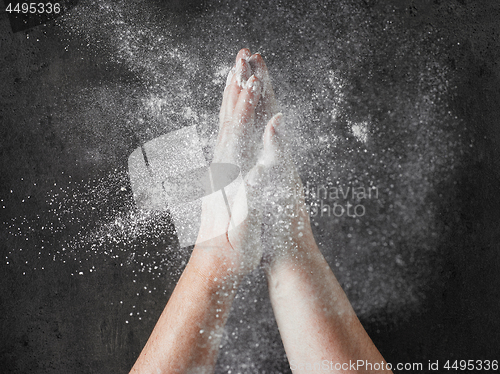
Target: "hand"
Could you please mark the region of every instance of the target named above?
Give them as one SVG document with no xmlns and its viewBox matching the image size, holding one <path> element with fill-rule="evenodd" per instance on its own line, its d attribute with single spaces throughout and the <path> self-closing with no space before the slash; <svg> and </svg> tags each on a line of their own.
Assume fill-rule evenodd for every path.
<svg viewBox="0 0 500 374">
<path fill-rule="evenodd" d="M 264 234 L 262 238 L 264 254 L 264 263 L 268 268 L 280 260 L 290 259 L 291 255 L 297 256 L 298 248 L 309 248 L 315 244 L 304 196 L 302 183 L 287 147 L 286 140 L 278 129 L 283 126 L 283 117 L 278 112 L 278 107 L 268 70 L 262 56 L 257 53 L 250 56 L 250 50 L 242 49 L 236 58 L 246 58 L 253 74 L 258 78 L 262 85 L 261 96 L 255 110 L 254 125 L 245 128 L 247 150 L 246 159 L 248 163 L 244 165 L 244 170 L 254 167 L 253 172 L 255 181 L 259 181 L 259 189 L 253 188 L 254 198 L 254 214 L 261 216 L 264 222 Z M 220 118 L 222 125 L 227 117 L 222 109 Z M 260 231 L 256 226 L 253 238 L 259 237 Z M 263 141 L 259 141 L 264 129 Z M 244 70 L 249 71 L 245 64 Z"/>
<path fill-rule="evenodd" d="M 227 207 L 210 199 L 204 199 L 201 229 L 198 242 L 206 248 L 211 247 L 222 253 L 245 274 L 253 270 L 261 262 L 263 247 L 265 248 L 265 263 L 269 266 L 279 259 L 287 259 L 295 253 L 304 241 L 314 241 L 306 208 L 302 185 L 291 156 L 287 151 L 285 142 L 277 132 L 282 120 L 282 115 L 276 113 L 277 106 L 267 68 L 260 54 L 251 55 L 249 49 L 241 49 L 236 58 L 236 64 L 229 73 L 221 107 L 219 135 L 214 153 L 213 163 L 229 163 L 239 166 L 244 176 L 242 188 L 226 195 L 232 216 L 227 215 Z M 227 234 L 205 241 L 221 224 Z M 236 226 L 232 225 L 231 221 L 242 223 Z M 216 248 L 224 248 L 223 252 Z"/>
<path fill-rule="evenodd" d="M 262 56 L 258 53 L 251 55 L 249 49 L 241 49 L 236 57 L 236 63 L 229 73 L 227 80 L 219 116 L 220 127 L 213 162 L 231 162 L 239 166 L 242 170 L 242 175 L 246 175 L 257 163 L 258 157 L 262 150 L 262 133 L 268 121 L 277 113 L 277 106 L 269 74 Z M 248 102 L 246 106 L 249 112 L 236 107 L 239 99 L 240 105 L 244 105 L 246 97 L 239 97 L 245 94 L 245 85 L 252 74 L 258 80 L 260 88 L 259 98 L 252 103 Z"/>
<path fill-rule="evenodd" d="M 262 167 L 256 167 L 257 156 L 254 145 L 261 144 L 261 135 L 263 127 L 260 122 L 256 122 L 256 118 L 261 119 L 269 106 L 269 98 L 264 106 L 260 101 L 263 85 L 261 81 L 252 71 L 249 60 L 261 76 L 265 77 L 267 70 L 263 70 L 263 62 L 260 56 L 250 56 L 249 49 L 243 49 L 238 53 L 235 66 L 229 73 L 221 107 L 219 135 L 214 153 L 213 163 L 226 163 L 238 166 L 244 179 L 237 190 L 225 190 L 225 204 L 221 204 L 213 195 L 203 198 L 202 221 L 197 246 L 224 258 L 225 262 L 236 268 L 239 273 L 246 274 L 255 268 L 261 261 L 260 231 L 261 223 L 258 202 Z M 211 237 L 215 231 L 225 233 L 215 238 Z M 259 104 L 261 109 L 257 117 L 256 109 Z M 241 222 L 237 227 L 234 222 Z"/>
</svg>

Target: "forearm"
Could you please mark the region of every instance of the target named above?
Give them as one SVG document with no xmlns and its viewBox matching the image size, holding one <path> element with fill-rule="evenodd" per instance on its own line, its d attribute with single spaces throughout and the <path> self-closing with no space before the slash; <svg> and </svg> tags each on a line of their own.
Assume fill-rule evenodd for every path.
<svg viewBox="0 0 500 374">
<path fill-rule="evenodd" d="M 222 330 L 227 319 L 240 277 L 237 273 L 226 264 L 224 259 L 213 255 L 207 251 L 199 248 L 195 248 L 190 260 L 155 327 L 147 343 L 130 373 L 188 373 L 192 372 L 201 373 L 212 373 L 216 361 Z"/>
<path fill-rule="evenodd" d="M 273 308 L 288 358 L 295 374 L 301 372 L 300 367 L 304 368 L 325 361 L 342 364 L 360 360 L 376 363 L 385 362 L 362 326 L 339 283 L 315 243 L 309 243 L 306 248 L 301 248 L 293 256 L 275 261 L 267 271 L 270 296 Z"/>
</svg>

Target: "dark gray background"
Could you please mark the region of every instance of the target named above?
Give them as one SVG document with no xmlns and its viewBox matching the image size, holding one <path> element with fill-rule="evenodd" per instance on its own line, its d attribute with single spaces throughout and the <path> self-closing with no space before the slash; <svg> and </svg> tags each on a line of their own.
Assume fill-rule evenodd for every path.
<svg viewBox="0 0 500 374">
<path fill-rule="evenodd" d="M 127 173 L 127 156 L 142 142 L 184 126 L 196 124 L 208 158 L 212 148 L 225 76 L 237 51 L 244 46 L 264 54 L 286 119 L 286 130 L 305 184 L 378 187 L 379 198 L 363 201 L 367 213 L 362 217 L 315 217 L 316 239 L 375 344 L 390 363 L 440 361 L 463 359 L 499 359 L 499 317 L 500 114 L 500 3 L 493 1 L 384 1 L 380 0 L 215 2 L 181 1 L 88 1 L 81 1 L 56 20 L 14 34 L 5 13 L 0 20 L 1 222 L 0 373 L 127 373 L 147 339 L 189 257 L 189 249 L 179 249 L 167 215 L 140 213 L 134 209 Z M 255 272 L 241 288 L 229 320 L 218 363 L 217 372 L 268 373 L 289 372 L 269 302 L 262 272 Z M 351 125 L 362 124 L 367 130 L 367 141 L 356 138 Z"/>
</svg>

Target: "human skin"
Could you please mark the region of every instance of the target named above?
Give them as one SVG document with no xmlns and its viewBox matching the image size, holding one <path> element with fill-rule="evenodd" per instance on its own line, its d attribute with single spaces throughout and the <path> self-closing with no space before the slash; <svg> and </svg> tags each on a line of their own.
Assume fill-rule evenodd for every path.
<svg viewBox="0 0 500 374">
<path fill-rule="evenodd" d="M 311 367 L 324 360 L 335 363 L 363 360 L 373 363 L 385 362 L 360 323 L 346 296 L 315 242 L 306 208 L 301 181 L 286 147 L 286 140 L 282 134 L 283 118 L 277 111 L 277 106 L 266 65 L 259 54 L 251 55 L 249 49 L 241 49 L 236 58 L 236 63 L 229 75 L 220 112 L 220 127 L 213 162 L 239 165 L 244 177 L 244 197 L 237 194 L 227 197 L 234 216 L 242 210 L 241 202 L 245 198 L 249 216 L 237 228 L 229 229 L 229 222 L 222 222 L 228 229 L 226 234 L 213 238 L 210 234 L 214 224 L 225 219 L 219 207 L 208 200 L 203 203 L 200 233 L 190 259 L 147 343 L 130 373 L 213 373 L 223 329 L 239 284 L 244 276 L 262 264 L 267 274 L 270 298 L 288 359 L 294 373 L 312 372 Z M 274 208 L 278 206 L 285 208 L 277 214 Z M 337 372 L 349 373 L 349 369 Z"/>
<path fill-rule="evenodd" d="M 386 367 L 386 363 L 359 321 L 346 295 L 318 247 L 313 235 L 303 192 L 303 186 L 294 164 L 293 159 L 286 146 L 287 141 L 283 134 L 283 119 L 280 113 L 273 116 L 265 128 L 263 140 L 264 151 L 259 162 L 265 165 L 266 177 L 263 197 L 269 209 L 264 208 L 262 214 L 265 230 L 262 238 L 264 255 L 263 264 L 266 272 L 270 299 L 290 366 L 294 373 L 325 372 L 323 367 L 316 371 L 314 364 L 326 362 L 344 364 L 359 360 Z M 330 365 L 331 372 L 350 373 L 352 366 L 345 366 L 337 371 Z M 267 103 L 264 107 L 272 116 L 275 105 Z M 377 370 L 377 373 L 391 373 L 391 370 Z M 356 372 L 370 372 L 362 368 L 357 368 Z M 282 211 L 275 208 L 282 207 Z"/>
<path fill-rule="evenodd" d="M 211 205 L 209 200 L 203 207 L 201 228 L 198 242 L 195 246 L 189 261 L 151 335 L 132 369 L 130 373 L 209 373 L 213 372 L 224 325 L 225 325 L 238 285 L 243 277 L 260 263 L 260 253 L 249 249 L 246 233 L 249 229 L 249 219 L 230 233 L 212 238 L 210 233 L 214 218 L 218 218 L 218 207 Z M 249 74 L 251 70 L 246 60 L 250 56 L 248 50 L 243 50 L 238 54 L 233 74 L 225 90 L 221 109 L 219 138 L 213 162 L 240 164 L 248 152 L 239 141 L 244 137 L 244 130 L 254 123 L 256 106 L 259 102 L 262 85 L 258 78 Z M 258 184 L 257 169 L 247 174 L 245 180 L 251 209 L 252 185 Z M 237 196 L 228 196 L 234 211 L 238 212 Z M 211 238 L 206 241 L 199 238 Z"/>
</svg>

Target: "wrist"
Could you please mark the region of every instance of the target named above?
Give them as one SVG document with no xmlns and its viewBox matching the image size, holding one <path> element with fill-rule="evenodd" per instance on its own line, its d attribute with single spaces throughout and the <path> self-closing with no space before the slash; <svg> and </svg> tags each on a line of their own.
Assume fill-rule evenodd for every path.
<svg viewBox="0 0 500 374">
<path fill-rule="evenodd" d="M 273 277 L 290 270 L 294 271 L 309 268 L 318 256 L 323 257 L 311 232 L 311 236 L 306 236 L 294 242 L 287 248 L 273 248 L 273 253 L 269 258 L 264 267 L 268 277 Z"/>
<path fill-rule="evenodd" d="M 238 256 L 235 256 L 234 251 L 229 245 L 221 247 L 217 247 L 195 246 L 189 261 L 189 266 L 193 267 L 200 276 L 202 281 L 205 286 L 212 289 L 219 288 L 224 285 L 230 285 L 237 286 L 244 274 L 241 265 L 238 260 Z"/>
</svg>

